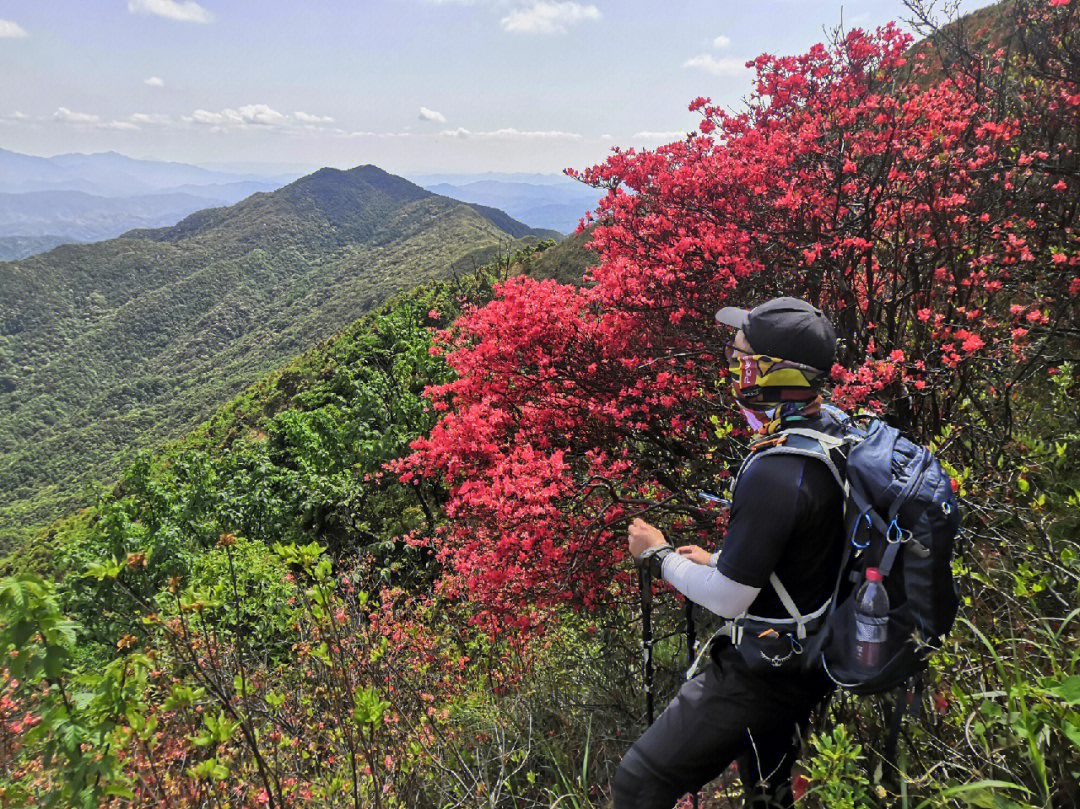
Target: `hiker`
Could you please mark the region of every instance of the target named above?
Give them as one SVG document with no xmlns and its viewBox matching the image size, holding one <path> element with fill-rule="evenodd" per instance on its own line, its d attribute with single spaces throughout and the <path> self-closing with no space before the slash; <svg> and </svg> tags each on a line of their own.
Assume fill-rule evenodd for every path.
<svg viewBox="0 0 1080 809">
<path fill-rule="evenodd" d="M 695 544 L 674 549 L 658 529 L 638 517 L 629 526 L 629 553 L 693 602 L 728 620 L 744 614 L 780 627 L 791 624 L 792 606 L 806 618 L 821 614 L 832 597 L 843 555 L 843 493 L 828 465 L 806 454 L 766 454 L 746 466 L 734 489 L 729 520 L 721 551 L 712 554 Z M 714 637 L 703 670 L 687 682 L 666 709 L 626 753 L 613 780 L 614 809 L 669 809 L 684 793 L 696 792 L 736 761 L 748 807 L 792 807 L 790 775 L 799 750 L 799 738 L 812 710 L 831 691 L 832 683 L 818 667 L 805 673 L 799 665 L 751 668 L 730 637 Z M 820 310 L 796 298 L 780 297 L 748 310 L 726 307 L 715 313 L 718 324 L 736 329 L 726 349 L 735 398 L 753 434 L 781 437 L 785 430 L 800 426 L 835 436 L 840 428 L 823 405 L 820 388 L 835 359 L 835 329 Z M 777 643 L 776 661 L 799 656 L 791 637 L 768 628 L 755 638 L 757 643 Z"/>
</svg>

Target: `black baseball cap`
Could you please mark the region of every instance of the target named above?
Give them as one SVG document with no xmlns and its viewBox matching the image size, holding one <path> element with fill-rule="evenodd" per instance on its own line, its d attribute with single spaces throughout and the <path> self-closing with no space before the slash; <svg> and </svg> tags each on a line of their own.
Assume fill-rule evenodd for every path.
<svg viewBox="0 0 1080 809">
<path fill-rule="evenodd" d="M 717 323 L 742 330 L 747 341 L 757 353 L 808 365 L 819 370 L 828 371 L 832 366 L 836 352 L 836 336 L 834 328 L 822 311 L 803 300 L 786 296 L 772 299 L 750 310 L 733 307 L 724 307 L 717 311 L 715 317 Z"/>
</svg>

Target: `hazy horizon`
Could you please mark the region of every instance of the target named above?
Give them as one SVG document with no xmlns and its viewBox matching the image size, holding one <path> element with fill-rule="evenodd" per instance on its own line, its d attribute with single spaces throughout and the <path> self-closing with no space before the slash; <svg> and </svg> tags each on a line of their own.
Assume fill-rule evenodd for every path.
<svg viewBox="0 0 1080 809">
<path fill-rule="evenodd" d="M 799 53 L 824 38 L 823 27 L 875 27 L 906 16 L 903 0 L 765 0 L 756 4 L 694 0 L 660 6 L 640 0 L 583 3 L 560 0 L 376 0 L 362 4 L 171 0 L 108 0 L 95 5 L 93 13 L 72 0 L 43 0 L 31 6 L 0 1 L 0 70 L 6 93 L 0 104 L 0 148 L 41 156 L 112 151 L 136 158 L 180 162 L 203 166 L 244 165 L 282 172 L 373 163 L 397 174 L 512 172 L 552 174 L 601 161 L 612 147 L 655 147 L 695 128 L 698 120 L 686 108 L 700 94 L 735 109 L 750 88 L 751 73 L 744 63 L 761 53 Z M 989 4 L 987 0 L 963 0 L 961 12 Z"/>
</svg>

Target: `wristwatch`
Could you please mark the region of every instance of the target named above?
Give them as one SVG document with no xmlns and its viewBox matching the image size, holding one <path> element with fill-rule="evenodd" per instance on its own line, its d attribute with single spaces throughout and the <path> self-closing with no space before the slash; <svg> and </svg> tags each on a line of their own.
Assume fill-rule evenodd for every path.
<svg viewBox="0 0 1080 809">
<path fill-rule="evenodd" d="M 662 573 L 663 563 L 667 556 L 675 552 L 674 548 L 669 544 L 664 544 L 647 548 L 641 555 L 637 561 L 638 565 L 643 567 L 655 578 L 662 578 Z"/>
</svg>

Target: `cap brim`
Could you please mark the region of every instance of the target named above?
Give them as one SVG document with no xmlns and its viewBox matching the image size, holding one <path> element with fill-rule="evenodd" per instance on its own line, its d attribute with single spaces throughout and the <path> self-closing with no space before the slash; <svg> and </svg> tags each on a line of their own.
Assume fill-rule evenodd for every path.
<svg viewBox="0 0 1080 809">
<path fill-rule="evenodd" d="M 718 324 L 732 327 L 741 330 L 745 328 L 749 314 L 749 310 L 733 307 L 724 307 L 717 311 L 715 315 L 715 319 Z"/>
</svg>

